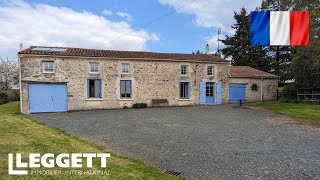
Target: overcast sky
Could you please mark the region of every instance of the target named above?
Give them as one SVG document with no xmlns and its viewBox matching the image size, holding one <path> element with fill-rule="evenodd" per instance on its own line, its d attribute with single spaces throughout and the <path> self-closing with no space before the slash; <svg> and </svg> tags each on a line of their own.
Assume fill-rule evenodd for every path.
<svg viewBox="0 0 320 180">
<path fill-rule="evenodd" d="M 110 0 L 106 1 L 94 0 L 0 0 L 0 20 L 1 24 L 0 33 L 0 57 L 7 57 L 16 60 L 20 42 L 23 42 L 25 47 L 32 45 L 55 46 L 127 50 L 137 50 L 163 52 L 167 52 L 190 53 L 197 50 L 204 51 L 204 47 L 207 42 L 211 45 L 211 51 L 215 52 L 217 48 L 217 28 L 221 27 L 223 35 L 234 33 L 230 26 L 234 23 L 233 15 L 234 11 L 240 12 L 241 7 L 245 7 L 249 11 L 254 10 L 256 6 L 260 6 L 261 0 L 197 0 L 193 2 L 190 0 L 141 0 L 137 1 L 129 0 Z M 147 25 L 150 22 L 176 9 L 179 11 L 163 18 L 153 24 Z M 183 8 L 178 8 L 188 4 Z"/>
</svg>

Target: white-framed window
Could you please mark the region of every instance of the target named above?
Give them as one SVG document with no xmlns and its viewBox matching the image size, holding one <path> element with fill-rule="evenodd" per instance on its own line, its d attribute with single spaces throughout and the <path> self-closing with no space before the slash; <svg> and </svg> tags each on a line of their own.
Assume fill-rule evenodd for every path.
<svg viewBox="0 0 320 180">
<path fill-rule="evenodd" d="M 43 73 L 54 73 L 54 62 L 52 61 L 43 61 Z"/>
<path fill-rule="evenodd" d="M 190 97 L 190 83 L 188 82 L 180 82 L 179 87 L 179 99 L 189 99 Z"/>
<path fill-rule="evenodd" d="M 207 76 L 213 76 L 214 74 L 214 66 L 207 66 Z"/>
<path fill-rule="evenodd" d="M 121 66 L 121 73 L 124 74 L 129 74 L 129 69 L 130 67 L 128 63 L 122 63 Z"/>
<path fill-rule="evenodd" d="M 120 80 L 120 99 L 131 99 L 132 97 L 132 81 L 130 80 Z"/>
<path fill-rule="evenodd" d="M 87 82 L 87 93 L 88 98 L 102 98 L 102 81 L 99 79 L 88 79 Z"/>
<path fill-rule="evenodd" d="M 188 65 L 181 65 L 181 75 L 182 75 L 186 76 L 188 73 Z"/>
<path fill-rule="evenodd" d="M 97 63 L 89 63 L 90 67 L 90 73 L 99 73 L 99 64 Z"/>
</svg>

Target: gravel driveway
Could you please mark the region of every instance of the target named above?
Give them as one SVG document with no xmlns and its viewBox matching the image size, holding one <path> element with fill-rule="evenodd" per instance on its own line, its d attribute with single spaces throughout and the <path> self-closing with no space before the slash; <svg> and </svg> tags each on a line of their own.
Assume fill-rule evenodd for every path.
<svg viewBox="0 0 320 180">
<path fill-rule="evenodd" d="M 232 107 L 228 105 L 216 106 L 179 107 L 161 108 L 107 110 L 49 114 L 35 114 L 30 117 L 48 125 L 62 129 L 71 134 L 87 140 L 114 152 L 131 157 L 163 170 L 172 170 L 180 172 L 182 176 L 192 179 L 285 179 L 307 179 L 311 178 L 320 179 L 320 130 L 304 126 L 284 123 L 279 120 L 285 117 L 267 111 Z"/>
</svg>

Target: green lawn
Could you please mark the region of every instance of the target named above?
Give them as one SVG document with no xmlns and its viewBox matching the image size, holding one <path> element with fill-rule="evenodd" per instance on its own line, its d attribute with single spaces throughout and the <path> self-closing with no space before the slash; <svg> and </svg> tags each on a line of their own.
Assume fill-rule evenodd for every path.
<svg viewBox="0 0 320 180">
<path fill-rule="evenodd" d="M 316 126 L 320 126 L 320 105 L 306 104 L 301 103 L 297 104 L 288 103 L 280 102 L 267 102 L 263 103 L 257 103 L 249 104 L 249 106 L 260 107 L 268 109 L 273 111 L 277 113 L 283 114 L 294 118 L 297 118 L 298 121 L 303 121 L 311 124 Z"/>
<path fill-rule="evenodd" d="M 19 108 L 19 102 L 14 102 L 3 105 L 0 105 L 0 179 L 16 179 L 18 176 L 8 176 L 8 153 L 22 153 L 24 163 L 29 153 L 38 153 L 42 154 L 47 153 L 52 153 L 56 154 L 63 153 L 100 153 L 105 151 L 82 140 L 71 136 L 64 132 L 58 129 L 48 127 L 35 121 L 30 119 L 23 115 L 16 114 Z M 101 179 L 179 179 L 178 177 L 170 176 L 140 162 L 126 157 L 121 157 L 111 153 L 111 158 L 108 158 L 107 167 L 105 170 L 109 172 L 110 175 L 43 175 L 37 175 L 19 176 L 19 179 Z M 93 161 L 93 170 L 104 170 L 100 168 L 100 161 Z M 54 170 L 62 170 L 58 168 L 54 168 Z M 77 169 L 66 169 L 69 170 L 79 170 Z M 92 170 L 83 168 L 82 170 Z M 83 165 L 87 164 L 84 160 Z M 49 169 L 41 169 L 45 171 Z"/>
</svg>

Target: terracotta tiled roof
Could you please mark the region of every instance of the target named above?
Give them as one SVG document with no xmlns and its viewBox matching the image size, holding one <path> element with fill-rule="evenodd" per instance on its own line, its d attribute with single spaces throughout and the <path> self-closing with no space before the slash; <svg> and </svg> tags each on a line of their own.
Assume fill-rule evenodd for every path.
<svg viewBox="0 0 320 180">
<path fill-rule="evenodd" d="M 278 76 L 256 69 L 252 68 L 248 66 L 230 66 L 230 71 L 229 73 L 231 77 L 257 77 L 274 78 L 278 78 Z"/>
<path fill-rule="evenodd" d="M 128 51 L 106 50 L 89 49 L 77 48 L 53 47 L 36 46 L 32 46 L 28 48 L 19 52 L 18 54 L 42 55 L 65 56 L 71 56 L 94 57 L 118 58 L 148 59 L 173 60 L 202 61 L 225 62 L 229 62 L 219 57 L 214 55 L 200 54 L 190 54 L 168 53 L 145 52 L 141 51 Z"/>
</svg>

